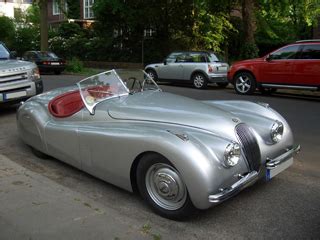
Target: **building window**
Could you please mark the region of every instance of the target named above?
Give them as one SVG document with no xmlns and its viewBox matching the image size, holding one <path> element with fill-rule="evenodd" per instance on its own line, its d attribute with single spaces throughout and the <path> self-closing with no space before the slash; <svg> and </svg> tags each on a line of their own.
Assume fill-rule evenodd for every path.
<svg viewBox="0 0 320 240">
<path fill-rule="evenodd" d="M 94 0 L 84 0 L 84 18 L 87 19 L 94 18 L 93 8 Z"/>
<path fill-rule="evenodd" d="M 147 38 L 152 38 L 154 36 L 155 32 L 155 30 L 151 28 L 147 28 L 149 29 L 144 29 L 144 37 Z"/>
<path fill-rule="evenodd" d="M 66 12 L 67 8 L 67 2 L 65 1 L 58 0 L 54 0 L 52 1 L 53 7 L 52 5 L 53 15 L 58 15 L 62 14 L 61 8 L 63 8 Z"/>
</svg>

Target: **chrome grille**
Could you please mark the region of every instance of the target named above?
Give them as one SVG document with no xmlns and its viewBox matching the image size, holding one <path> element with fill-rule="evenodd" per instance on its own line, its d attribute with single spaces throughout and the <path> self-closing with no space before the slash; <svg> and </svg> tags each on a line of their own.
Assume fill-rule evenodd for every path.
<svg viewBox="0 0 320 240">
<path fill-rule="evenodd" d="M 261 161 L 261 156 L 259 146 L 255 137 L 248 126 L 245 124 L 241 123 L 236 126 L 236 133 L 240 141 L 246 158 L 249 166 L 251 170 L 255 170 L 258 171 L 260 167 Z"/>
<path fill-rule="evenodd" d="M 1 76 L 0 74 L 0 82 L 3 83 L 8 83 L 18 81 L 29 79 L 28 78 L 27 72 L 22 72 L 24 73 L 18 73 L 7 75 Z"/>
</svg>

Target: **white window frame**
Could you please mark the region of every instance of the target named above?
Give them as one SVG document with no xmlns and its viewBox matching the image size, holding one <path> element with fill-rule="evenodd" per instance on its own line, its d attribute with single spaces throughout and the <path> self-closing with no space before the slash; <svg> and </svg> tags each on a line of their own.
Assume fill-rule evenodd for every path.
<svg viewBox="0 0 320 240">
<path fill-rule="evenodd" d="M 84 19 L 90 19 L 94 18 L 93 8 L 94 0 L 83 0 L 83 15 Z"/>
</svg>

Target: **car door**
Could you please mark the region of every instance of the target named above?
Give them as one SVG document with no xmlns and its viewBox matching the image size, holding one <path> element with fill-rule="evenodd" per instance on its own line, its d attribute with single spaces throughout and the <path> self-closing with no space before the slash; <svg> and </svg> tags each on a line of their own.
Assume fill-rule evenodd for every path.
<svg viewBox="0 0 320 240">
<path fill-rule="evenodd" d="M 302 48 L 301 53 L 294 65 L 293 72 L 294 72 L 293 83 L 298 85 L 319 86 L 320 84 L 320 44 L 318 43 L 309 43 L 311 44 L 306 44 L 302 45 Z"/>
<path fill-rule="evenodd" d="M 285 84 L 291 84 L 293 80 L 293 69 L 297 54 L 299 50 L 299 45 L 290 45 L 277 50 L 272 53 L 261 63 L 259 71 L 259 78 L 260 82 L 264 83 Z"/>
<path fill-rule="evenodd" d="M 158 68 L 158 77 L 161 79 L 167 79 L 182 80 L 183 78 L 183 62 L 184 54 L 180 52 L 176 52 L 171 54 L 166 58 L 166 59 L 164 63 L 165 64 Z"/>
</svg>

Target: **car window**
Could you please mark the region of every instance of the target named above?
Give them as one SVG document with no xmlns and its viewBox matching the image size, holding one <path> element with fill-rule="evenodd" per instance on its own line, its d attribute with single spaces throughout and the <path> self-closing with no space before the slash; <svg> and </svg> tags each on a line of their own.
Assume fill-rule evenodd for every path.
<svg viewBox="0 0 320 240">
<path fill-rule="evenodd" d="M 291 45 L 293 46 L 288 46 L 280 49 L 275 52 L 274 51 L 271 55 L 270 53 L 270 59 L 274 60 L 291 59 L 295 59 L 296 57 L 296 55 L 299 49 L 299 45 Z"/>
<path fill-rule="evenodd" d="M 192 62 L 199 62 L 197 63 L 207 62 L 207 59 L 205 55 L 200 53 L 193 53 L 191 54 L 190 55 L 191 59 L 192 57 Z"/>
<path fill-rule="evenodd" d="M 314 44 L 310 45 L 304 45 L 303 48 L 301 55 L 299 58 L 300 59 L 320 59 L 320 44 Z"/>
<path fill-rule="evenodd" d="M 169 63 L 173 63 L 177 61 L 177 58 L 183 55 L 181 52 L 173 52 L 175 53 L 171 53 L 166 59 L 166 62 Z"/>
<path fill-rule="evenodd" d="M 220 61 L 218 57 L 213 53 L 209 53 L 211 54 L 208 54 L 209 60 L 211 62 L 219 62 Z"/>
</svg>

